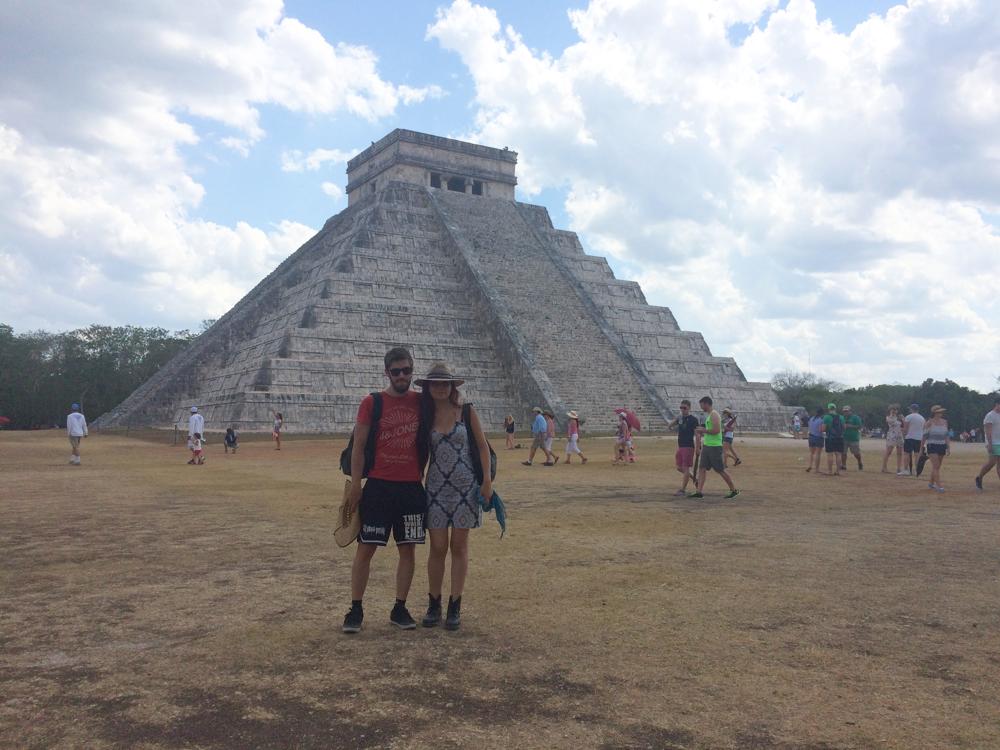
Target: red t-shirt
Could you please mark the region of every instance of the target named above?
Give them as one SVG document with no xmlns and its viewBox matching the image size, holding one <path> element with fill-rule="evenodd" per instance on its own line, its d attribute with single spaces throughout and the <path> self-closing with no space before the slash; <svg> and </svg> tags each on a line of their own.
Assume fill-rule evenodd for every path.
<svg viewBox="0 0 1000 750">
<path fill-rule="evenodd" d="M 375 463 L 368 477 L 382 480 L 401 482 L 421 482 L 421 474 L 416 441 L 419 423 L 419 408 L 420 394 L 409 390 L 403 397 L 393 397 L 382 393 L 382 414 L 379 422 L 376 440 Z M 362 401 L 358 411 L 357 424 L 371 425 L 374 400 L 369 394 Z"/>
</svg>

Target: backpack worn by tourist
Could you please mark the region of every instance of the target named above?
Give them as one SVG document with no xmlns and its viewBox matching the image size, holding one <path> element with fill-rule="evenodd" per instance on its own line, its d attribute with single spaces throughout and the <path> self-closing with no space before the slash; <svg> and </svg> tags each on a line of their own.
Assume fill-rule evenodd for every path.
<svg viewBox="0 0 1000 750">
<path fill-rule="evenodd" d="M 374 465 L 377 431 L 382 412 L 382 393 L 372 391 L 373 405 L 370 429 L 364 450 L 364 466 L 362 476 L 366 478 Z M 340 459 L 340 465 L 343 473 L 349 477 L 351 476 L 351 465 L 354 442 L 354 431 L 352 434 L 347 446 L 342 453 Z"/>
<path fill-rule="evenodd" d="M 844 423 L 843 418 L 835 414 L 832 417 L 831 422 L 827 430 L 827 437 L 836 439 L 844 437 Z"/>
<path fill-rule="evenodd" d="M 478 446 L 473 431 L 470 414 L 471 404 L 465 403 L 462 408 L 462 420 L 466 429 L 475 478 L 478 483 L 482 484 L 484 476 Z M 487 446 L 489 451 L 490 461 L 490 475 L 491 481 L 495 479 L 497 466 L 497 456 L 492 447 L 487 439 Z"/>
</svg>

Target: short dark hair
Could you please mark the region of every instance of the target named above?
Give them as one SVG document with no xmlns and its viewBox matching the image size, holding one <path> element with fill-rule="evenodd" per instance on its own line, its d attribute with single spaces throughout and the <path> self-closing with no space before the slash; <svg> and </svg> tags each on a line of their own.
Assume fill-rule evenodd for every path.
<svg viewBox="0 0 1000 750">
<path fill-rule="evenodd" d="M 393 361 L 408 360 L 411 367 L 413 366 L 413 358 L 409 350 L 405 347 L 399 346 L 391 349 L 384 355 L 384 366 L 387 371 Z"/>
<path fill-rule="evenodd" d="M 691 403 L 688 399 L 684 399 L 680 402 L 681 406 L 686 406 L 691 407 Z"/>
<path fill-rule="evenodd" d="M 997 405 L 995 404 L 1000 404 L 1000 394 L 999 394 L 995 397 L 994 404 Z"/>
<path fill-rule="evenodd" d="M 704 396 L 699 400 L 699 404 L 707 404 L 711 406 L 713 403 L 712 397 L 708 396 Z"/>
</svg>

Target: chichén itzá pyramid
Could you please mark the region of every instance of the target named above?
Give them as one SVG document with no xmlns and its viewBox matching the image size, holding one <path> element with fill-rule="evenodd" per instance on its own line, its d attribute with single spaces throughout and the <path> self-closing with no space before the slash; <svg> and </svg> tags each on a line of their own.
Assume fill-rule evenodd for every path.
<svg viewBox="0 0 1000 750">
<path fill-rule="evenodd" d="M 785 430 L 789 415 L 768 383 L 748 382 L 733 358 L 713 356 L 701 334 L 681 330 L 669 308 L 648 305 L 638 283 L 617 279 L 604 258 L 586 255 L 575 233 L 554 228 L 545 207 L 515 201 L 517 153 L 398 128 L 347 162 L 349 205 L 266 277 L 217 322 L 99 422 L 102 427 L 185 425 L 191 404 L 199 406 L 209 429 L 270 430 L 273 410 L 281 413 L 290 432 L 349 432 L 363 394 L 384 387 L 383 354 L 395 344 L 412 350 L 418 375 L 434 360 L 444 359 L 465 382 L 464 398 L 475 403 L 489 428 L 498 430 L 508 412 L 525 428 L 533 405 L 550 408 L 562 424 L 566 410 L 576 409 L 592 430 L 613 429 L 613 408 L 626 405 L 638 412 L 645 431 L 663 431 L 681 399 L 712 395 L 717 407 L 730 406 L 738 413 L 743 430 Z"/>
</svg>

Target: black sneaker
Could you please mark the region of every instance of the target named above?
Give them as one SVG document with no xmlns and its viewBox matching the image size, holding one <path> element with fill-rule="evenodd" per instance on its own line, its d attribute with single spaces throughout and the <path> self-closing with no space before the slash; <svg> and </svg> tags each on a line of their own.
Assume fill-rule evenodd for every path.
<svg viewBox="0 0 1000 750">
<path fill-rule="evenodd" d="M 461 596 L 456 599 L 449 598 L 446 620 L 445 621 L 445 629 L 452 631 L 458 630 L 460 626 L 460 620 Z"/>
<path fill-rule="evenodd" d="M 982 479 L 980 476 L 976 476 L 975 481 L 975 485 L 978 491 L 983 491 L 983 488 Z"/>
<path fill-rule="evenodd" d="M 442 609 L 441 604 L 441 595 L 435 598 L 428 593 L 429 603 L 427 611 L 421 622 L 422 626 L 428 628 L 437 626 L 441 620 Z"/>
<path fill-rule="evenodd" d="M 733 490 L 732 490 L 723 497 L 726 499 L 730 499 L 734 498 L 741 493 L 739 489 L 735 489 Z"/>
<path fill-rule="evenodd" d="M 345 617 L 342 629 L 344 633 L 356 633 L 361 630 L 364 616 L 363 609 L 358 606 L 353 606 Z"/>
<path fill-rule="evenodd" d="M 863 463 L 860 459 L 858 462 L 858 470 L 861 471 L 863 470 Z"/>
<path fill-rule="evenodd" d="M 703 493 L 698 491 L 697 491 L 690 493 L 686 496 L 689 498 L 694 498 L 699 499 L 704 497 Z"/>
<path fill-rule="evenodd" d="M 390 615 L 390 622 L 399 628 L 405 630 L 416 629 L 416 623 L 411 616 L 404 604 L 397 603 L 394 607 Z"/>
</svg>

